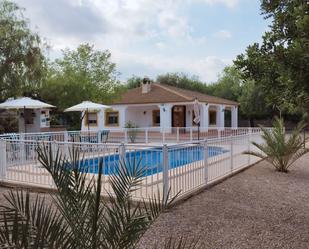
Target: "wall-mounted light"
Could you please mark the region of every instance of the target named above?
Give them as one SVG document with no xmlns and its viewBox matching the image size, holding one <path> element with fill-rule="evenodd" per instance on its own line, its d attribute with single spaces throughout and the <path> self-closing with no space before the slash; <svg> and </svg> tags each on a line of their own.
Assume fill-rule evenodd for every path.
<svg viewBox="0 0 309 249">
<path fill-rule="evenodd" d="M 162 102 L 161 107 L 164 107 L 162 109 L 164 113 L 166 110 L 164 106 L 165 106 Z"/>
</svg>

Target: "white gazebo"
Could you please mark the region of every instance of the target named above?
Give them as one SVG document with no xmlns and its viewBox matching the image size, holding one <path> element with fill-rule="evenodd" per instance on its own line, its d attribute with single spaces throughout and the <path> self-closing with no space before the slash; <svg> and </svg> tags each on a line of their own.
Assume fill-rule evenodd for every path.
<svg viewBox="0 0 309 249">
<path fill-rule="evenodd" d="M 37 132 L 41 131 L 41 128 L 49 128 L 50 126 L 49 109 L 55 107 L 55 106 L 45 103 L 44 102 L 27 97 L 24 97 L 15 99 L 11 98 L 4 102 L 0 104 L 0 109 L 11 109 L 19 110 L 19 131 L 28 132 Z"/>
</svg>

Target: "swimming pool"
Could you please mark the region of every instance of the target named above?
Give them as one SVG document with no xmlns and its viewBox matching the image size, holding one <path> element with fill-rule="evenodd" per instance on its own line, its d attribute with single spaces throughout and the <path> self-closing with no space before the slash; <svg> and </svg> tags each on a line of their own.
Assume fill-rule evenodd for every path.
<svg viewBox="0 0 309 249">
<path fill-rule="evenodd" d="M 150 148 L 148 149 L 138 150 L 127 152 L 125 155 L 127 165 L 132 165 L 134 161 L 138 162 L 143 171 L 143 176 L 147 176 L 158 173 L 162 172 L 163 166 L 163 152 L 162 148 Z M 200 146 L 192 146 L 188 147 L 178 148 L 169 149 L 168 154 L 168 164 L 170 169 L 180 167 L 184 165 L 198 161 L 204 159 L 204 147 Z M 119 154 L 112 154 L 102 157 L 93 158 L 89 159 L 85 159 L 80 166 L 80 171 L 87 173 L 98 173 L 98 164 L 99 160 L 103 160 L 103 173 L 106 175 L 114 174 L 118 166 L 120 157 Z M 208 157 L 212 157 L 218 155 L 228 152 L 228 151 L 220 147 L 216 147 L 208 147 Z"/>
</svg>

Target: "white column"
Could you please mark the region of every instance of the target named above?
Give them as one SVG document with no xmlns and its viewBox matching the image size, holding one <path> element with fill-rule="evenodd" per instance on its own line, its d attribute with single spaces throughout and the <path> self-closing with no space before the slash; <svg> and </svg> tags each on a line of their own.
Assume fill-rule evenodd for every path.
<svg viewBox="0 0 309 249">
<path fill-rule="evenodd" d="M 231 127 L 236 129 L 237 127 L 238 129 L 238 106 L 233 106 L 231 110 Z"/>
<path fill-rule="evenodd" d="M 106 111 L 105 109 L 101 109 L 98 113 L 98 121 L 97 119 L 98 125 L 98 129 L 99 131 L 104 129 L 105 127 L 105 111 Z"/>
<path fill-rule="evenodd" d="M 204 104 L 204 102 L 201 106 L 201 130 L 204 131 L 208 131 L 209 123 L 209 104 Z"/>
<path fill-rule="evenodd" d="M 119 126 L 120 128 L 124 128 L 126 124 L 127 120 L 126 119 L 127 106 L 119 108 Z"/>
<path fill-rule="evenodd" d="M 225 118 L 224 105 L 221 105 L 217 106 L 217 127 L 221 128 L 219 129 L 224 129 L 225 125 L 224 121 L 226 120 L 224 120 Z"/>
<path fill-rule="evenodd" d="M 165 130 L 164 131 L 169 133 L 171 132 L 172 120 L 172 115 L 171 111 L 172 109 L 172 105 L 168 104 L 161 104 L 163 105 L 159 105 L 160 111 L 160 125 L 161 131 Z"/>
</svg>

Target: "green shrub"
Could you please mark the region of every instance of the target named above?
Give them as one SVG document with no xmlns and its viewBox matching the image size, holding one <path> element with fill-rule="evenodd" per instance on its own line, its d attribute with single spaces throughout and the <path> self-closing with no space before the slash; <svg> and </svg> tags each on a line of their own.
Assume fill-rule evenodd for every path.
<svg viewBox="0 0 309 249">
<path fill-rule="evenodd" d="M 290 135 L 285 133 L 284 123 L 282 119 L 276 118 L 273 124 L 273 128 L 274 129 L 270 130 L 262 126 L 259 127 L 262 129 L 262 137 L 264 141 L 263 145 L 255 142 L 251 143 L 262 152 L 246 151 L 245 154 L 253 155 L 258 157 L 269 162 L 275 167 L 277 171 L 282 172 L 288 172 L 289 167 L 298 159 L 305 154 L 309 152 L 309 149 L 304 146 L 305 141 L 301 136 L 302 130 L 305 126 L 303 122 L 300 122 Z"/>
</svg>

